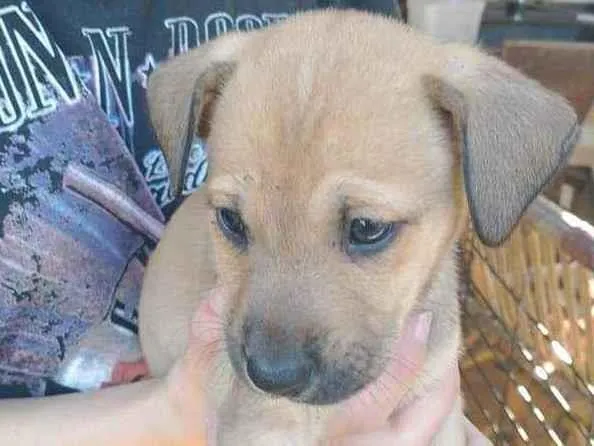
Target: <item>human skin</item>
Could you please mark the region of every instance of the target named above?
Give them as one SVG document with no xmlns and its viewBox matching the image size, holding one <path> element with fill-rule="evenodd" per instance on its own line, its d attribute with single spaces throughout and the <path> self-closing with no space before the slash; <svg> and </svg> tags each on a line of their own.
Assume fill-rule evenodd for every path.
<svg viewBox="0 0 594 446">
<path fill-rule="evenodd" d="M 216 422 L 205 392 L 208 368 L 213 365 L 217 342 L 221 342 L 214 330 L 202 330 L 197 327 L 208 326 L 217 315 L 217 304 L 224 296 L 220 292 L 203 302 L 195 314 L 188 351 L 178 362 L 165 379 L 148 379 L 140 382 L 107 388 L 96 392 L 33 399 L 7 400 L 0 403 L 0 437 L 8 440 L 7 444 L 59 446 L 90 446 L 110 444 L 118 446 L 214 446 L 212 427 Z M 452 409 L 458 393 L 459 383 L 458 369 L 454 367 L 431 393 L 394 413 L 415 375 L 421 368 L 426 352 L 426 344 L 431 322 L 430 313 L 412 315 L 396 347 L 401 360 L 388 366 L 385 376 L 398 376 L 398 380 L 378 380 L 368 388 L 341 404 L 334 418 L 329 421 L 324 446 L 390 445 L 429 446 L 432 437 Z M 484 446 L 491 444 L 467 421 L 466 427 L 469 446 Z"/>
</svg>

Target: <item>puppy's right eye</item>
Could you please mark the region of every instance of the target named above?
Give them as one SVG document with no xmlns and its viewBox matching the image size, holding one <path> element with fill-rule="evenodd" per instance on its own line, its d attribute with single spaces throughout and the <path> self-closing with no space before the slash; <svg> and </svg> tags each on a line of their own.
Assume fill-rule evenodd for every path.
<svg viewBox="0 0 594 446">
<path fill-rule="evenodd" d="M 247 244 L 247 229 L 239 213 L 228 208 L 218 208 L 216 211 L 216 215 L 218 224 L 225 237 L 238 247 L 244 249 Z"/>
<path fill-rule="evenodd" d="M 348 225 L 345 243 L 348 254 L 366 255 L 367 256 L 375 254 L 383 250 L 394 240 L 403 224 L 399 222 L 386 222 L 374 220 L 366 218 L 354 218 Z"/>
</svg>

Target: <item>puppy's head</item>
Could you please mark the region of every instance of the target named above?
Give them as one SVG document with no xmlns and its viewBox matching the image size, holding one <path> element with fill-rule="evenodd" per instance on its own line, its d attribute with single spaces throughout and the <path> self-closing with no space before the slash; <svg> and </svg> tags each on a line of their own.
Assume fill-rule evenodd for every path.
<svg viewBox="0 0 594 446">
<path fill-rule="evenodd" d="M 265 30 L 222 37 L 160 67 L 149 83 L 149 101 L 154 124 L 168 160 L 173 185 L 179 191 L 189 143 L 197 135 L 207 140 L 210 169 L 205 189 L 211 213 L 203 223 L 211 225 L 219 281 L 235 290 L 226 328 L 228 353 L 238 375 L 265 392 L 312 404 L 330 404 L 348 397 L 378 376 L 388 360 L 390 348 L 406 315 L 421 302 L 443 260 L 450 253 L 465 219 L 466 201 L 477 232 L 486 244 L 497 244 L 505 238 L 528 205 L 567 156 L 576 138 L 576 115 L 564 100 L 496 60 L 470 48 L 437 44 L 388 19 L 358 12 L 309 12 Z"/>
</svg>

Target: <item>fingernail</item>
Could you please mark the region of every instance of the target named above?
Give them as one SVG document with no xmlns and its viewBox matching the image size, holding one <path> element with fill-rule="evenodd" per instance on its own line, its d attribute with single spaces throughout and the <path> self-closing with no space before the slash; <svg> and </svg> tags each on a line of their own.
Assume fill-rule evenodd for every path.
<svg viewBox="0 0 594 446">
<path fill-rule="evenodd" d="M 414 328 L 414 335 L 416 340 L 425 343 L 428 339 L 431 328 L 432 319 L 433 317 L 432 313 L 427 311 L 420 314 L 417 317 Z"/>
</svg>

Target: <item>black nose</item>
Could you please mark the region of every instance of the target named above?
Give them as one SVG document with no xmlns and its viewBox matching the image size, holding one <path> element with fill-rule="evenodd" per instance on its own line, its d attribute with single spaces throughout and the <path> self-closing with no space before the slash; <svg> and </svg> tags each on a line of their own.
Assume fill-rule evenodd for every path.
<svg viewBox="0 0 594 446">
<path fill-rule="evenodd" d="M 315 370 L 315 361 L 305 345 L 296 341 L 284 333 L 280 333 L 276 336 L 272 335 L 269 331 L 261 329 L 251 329 L 246 334 L 245 355 L 247 375 L 254 385 L 261 390 L 276 395 L 292 398 L 297 398 L 308 387 Z"/>
</svg>

